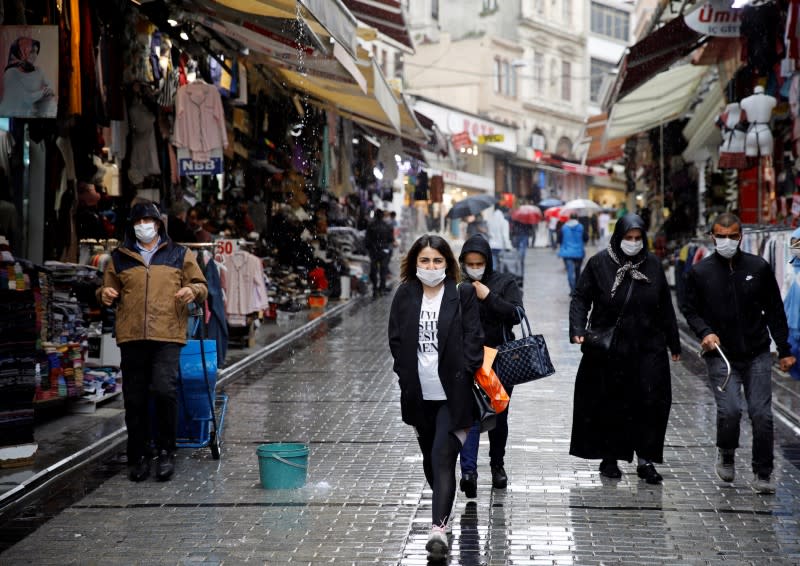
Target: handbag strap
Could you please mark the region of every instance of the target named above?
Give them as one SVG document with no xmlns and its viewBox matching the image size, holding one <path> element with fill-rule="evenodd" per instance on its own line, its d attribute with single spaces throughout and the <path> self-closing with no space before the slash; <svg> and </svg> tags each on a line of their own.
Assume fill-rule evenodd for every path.
<svg viewBox="0 0 800 566">
<path fill-rule="evenodd" d="M 621 323 L 625 308 L 631 296 L 633 287 L 635 282 L 632 278 L 627 292 L 626 297 L 619 314 L 616 322 L 614 327 L 619 327 Z"/>
<path fill-rule="evenodd" d="M 515 310 L 518 314 L 520 329 L 521 327 L 522 339 L 532 335 L 531 327 L 528 319 L 524 310 L 521 306 L 515 305 Z M 503 339 L 504 343 L 509 341 L 509 339 L 505 325 L 502 325 Z M 527 335 L 526 332 L 526 326 L 527 328 Z"/>
</svg>

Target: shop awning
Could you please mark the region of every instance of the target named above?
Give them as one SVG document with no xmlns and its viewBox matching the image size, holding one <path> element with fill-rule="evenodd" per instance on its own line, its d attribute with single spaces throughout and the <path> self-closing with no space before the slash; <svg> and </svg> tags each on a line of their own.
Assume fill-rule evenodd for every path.
<svg viewBox="0 0 800 566">
<path fill-rule="evenodd" d="M 606 131 L 606 136 L 610 139 L 630 136 L 653 128 L 677 118 L 685 114 L 696 94 L 699 83 L 708 71 L 709 67 L 686 65 L 662 72 L 614 104 Z"/>
<path fill-rule="evenodd" d="M 621 99 L 654 76 L 694 50 L 704 42 L 707 37 L 688 27 L 685 22 L 683 16 L 679 16 L 659 28 L 631 47 L 623 57 L 612 92 L 609 106 L 614 104 L 616 100 Z"/>
<path fill-rule="evenodd" d="M 385 131 L 388 127 L 390 132 L 401 134 L 402 122 L 400 107 L 402 100 L 398 100 L 387 83 L 377 64 L 372 58 L 358 64 L 366 80 L 367 92 L 363 93 L 357 84 L 309 74 L 287 69 L 279 69 L 280 75 L 289 88 L 301 92 L 318 101 L 330 105 L 342 115 L 357 122 Z"/>
<path fill-rule="evenodd" d="M 688 144 L 682 155 L 686 161 L 694 161 L 703 148 L 717 148 L 722 141 L 720 129 L 716 125 L 716 121 L 725 106 L 725 98 L 719 81 L 715 81 L 710 87 L 703 100 L 696 107 L 693 115 L 684 128 L 682 133 Z"/>
<path fill-rule="evenodd" d="M 608 122 L 608 113 L 603 113 L 588 118 L 584 127 L 584 132 L 581 138 L 584 142 L 589 144 L 584 163 L 589 166 L 596 165 L 621 158 L 624 153 L 625 141 L 625 137 L 619 137 L 612 139 L 608 139 L 606 135 L 606 130 Z"/>
<path fill-rule="evenodd" d="M 408 29 L 402 3 L 398 0 L 342 0 L 356 18 L 366 24 L 373 27 L 398 43 L 412 49 L 413 45 Z"/>
<path fill-rule="evenodd" d="M 350 55 L 355 56 L 357 48 L 357 21 L 344 4 L 339 0 L 206 0 L 204 2 L 226 7 L 244 13 L 264 18 L 273 18 L 285 21 L 285 29 L 293 30 L 291 22 L 302 20 L 315 35 L 322 39 L 322 47 L 331 39 L 342 45 Z M 298 36 L 297 41 L 302 43 L 302 38 Z"/>
</svg>

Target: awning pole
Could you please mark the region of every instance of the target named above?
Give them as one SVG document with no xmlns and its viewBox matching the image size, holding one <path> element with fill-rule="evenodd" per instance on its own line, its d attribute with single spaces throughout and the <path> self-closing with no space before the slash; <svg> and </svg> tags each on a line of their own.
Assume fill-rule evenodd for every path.
<svg viewBox="0 0 800 566">
<path fill-rule="evenodd" d="M 660 125 L 660 200 L 661 203 L 656 212 L 656 218 L 659 224 L 660 224 L 664 207 L 664 169 L 665 171 L 664 162 L 664 137 L 663 132 L 664 124 L 663 121 Z"/>
</svg>

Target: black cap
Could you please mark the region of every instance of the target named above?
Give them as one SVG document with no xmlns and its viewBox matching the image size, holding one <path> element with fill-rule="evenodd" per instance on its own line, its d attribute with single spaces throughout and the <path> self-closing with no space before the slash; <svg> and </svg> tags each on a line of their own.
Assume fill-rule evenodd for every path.
<svg viewBox="0 0 800 566">
<path fill-rule="evenodd" d="M 152 218 L 156 220 L 161 220 L 161 214 L 157 205 L 152 202 L 141 202 L 134 205 L 131 210 L 130 216 L 130 220 L 132 223 L 144 218 Z"/>
</svg>

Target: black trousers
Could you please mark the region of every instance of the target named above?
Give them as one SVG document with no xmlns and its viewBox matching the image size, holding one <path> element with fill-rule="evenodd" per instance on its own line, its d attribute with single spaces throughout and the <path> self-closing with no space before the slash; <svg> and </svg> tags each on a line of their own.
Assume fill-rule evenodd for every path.
<svg viewBox="0 0 800 566">
<path fill-rule="evenodd" d="M 389 269 L 389 263 L 391 256 L 391 250 L 389 253 L 379 252 L 373 252 L 370 256 L 371 260 L 370 269 L 370 280 L 373 287 L 373 291 L 384 290 L 386 289 L 386 280 Z"/>
<path fill-rule="evenodd" d="M 176 448 L 177 410 L 177 377 L 180 352 L 182 345 L 177 343 L 142 340 L 120 344 L 125 418 L 128 436 L 127 445 L 128 462 L 132 464 L 142 458 L 150 455 L 150 444 L 152 439 L 157 449 L 173 452 Z M 156 437 L 151 439 L 151 427 L 150 402 L 152 398 L 155 418 Z"/>
</svg>

